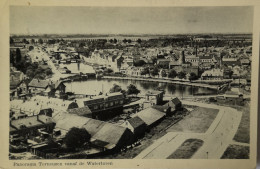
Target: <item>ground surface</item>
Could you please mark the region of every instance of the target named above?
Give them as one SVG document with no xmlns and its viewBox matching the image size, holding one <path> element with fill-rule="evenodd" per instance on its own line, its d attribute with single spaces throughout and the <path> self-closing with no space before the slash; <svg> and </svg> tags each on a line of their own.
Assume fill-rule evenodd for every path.
<svg viewBox="0 0 260 169">
<path fill-rule="evenodd" d="M 188 115 L 185 118 L 175 125 L 168 129 L 169 132 L 191 132 L 202 133 L 206 132 L 209 127 L 216 117 L 218 113 L 219 110 L 218 109 L 214 109 L 201 107 L 197 107 Z"/>
<path fill-rule="evenodd" d="M 172 154 L 167 158 L 169 159 L 188 159 L 203 145 L 203 141 L 198 139 L 189 139 L 187 140 Z"/>
<path fill-rule="evenodd" d="M 189 132 L 182 132 L 184 131 L 177 132 L 173 132 L 168 130 L 168 133 L 154 142 L 154 143 L 139 154 L 136 158 L 139 159 L 165 159 L 175 152 L 181 145 L 185 141 L 189 139 L 199 139 L 203 141 L 203 144 L 191 158 L 198 159 L 220 159 L 223 154 L 227 148 L 231 144 L 240 144 L 238 143 L 234 143 L 233 138 L 238 128 L 242 116 L 242 112 L 232 108 L 212 104 L 208 104 L 197 102 L 182 100 L 183 104 L 197 106 L 209 109 L 219 109 L 219 112 L 205 133 Z M 198 120 L 196 121 L 198 124 L 193 124 L 197 126 L 201 122 L 202 121 Z"/>
<path fill-rule="evenodd" d="M 250 107 L 247 103 L 245 106 L 246 107 L 241 107 L 242 111 L 243 112 L 241 121 L 237 131 L 236 134 L 233 139 L 238 142 L 249 143 L 250 141 Z"/>
<path fill-rule="evenodd" d="M 222 159 L 248 159 L 249 157 L 249 146 L 234 145 L 230 145 L 226 150 L 221 158 Z"/>
</svg>

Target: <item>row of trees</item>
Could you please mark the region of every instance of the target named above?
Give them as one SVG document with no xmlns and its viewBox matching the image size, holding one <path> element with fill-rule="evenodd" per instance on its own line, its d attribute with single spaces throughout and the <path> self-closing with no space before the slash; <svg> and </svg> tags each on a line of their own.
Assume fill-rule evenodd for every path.
<svg viewBox="0 0 260 169">
<path fill-rule="evenodd" d="M 124 94 L 131 95 L 133 94 L 136 95 L 140 93 L 140 90 L 138 89 L 137 88 L 135 85 L 131 84 L 127 87 L 127 91 L 123 90 L 118 84 L 114 84 L 112 88 L 111 88 L 109 92 L 111 93 L 120 92 Z"/>
<path fill-rule="evenodd" d="M 148 75 L 146 74 L 154 76 L 159 75 L 159 71 L 158 67 L 154 67 L 150 68 L 149 67 L 145 67 L 143 71 L 142 70 L 141 75 Z M 180 79 L 185 79 L 187 74 L 185 72 L 181 71 L 177 73 L 174 69 L 171 69 L 168 74 L 169 79 L 170 78 L 174 78 L 178 77 Z M 189 80 L 194 80 L 198 79 L 198 77 L 195 73 L 191 72 L 189 78 Z M 161 72 L 161 76 L 163 77 L 167 77 L 167 74 L 165 70 L 162 70 Z"/>
</svg>

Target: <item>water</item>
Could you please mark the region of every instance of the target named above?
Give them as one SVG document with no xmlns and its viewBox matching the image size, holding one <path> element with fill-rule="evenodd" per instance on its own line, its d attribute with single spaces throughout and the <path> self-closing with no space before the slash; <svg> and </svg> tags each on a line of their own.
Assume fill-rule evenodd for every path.
<svg viewBox="0 0 260 169">
<path fill-rule="evenodd" d="M 90 79 L 86 81 L 77 82 L 65 83 L 66 87 L 66 92 L 73 92 L 76 94 L 97 94 L 103 90 L 104 93 L 109 92 L 110 88 L 112 88 L 113 84 L 118 84 L 122 89 L 127 90 L 127 86 L 131 84 L 133 84 L 140 90 L 140 94 L 145 94 L 149 91 L 152 91 L 159 87 L 165 90 L 165 94 L 168 95 L 173 95 L 178 97 L 182 97 L 182 89 L 183 91 L 183 96 L 191 96 L 194 94 L 201 93 L 209 93 L 213 94 L 216 92 L 213 90 L 204 88 L 194 87 L 189 86 L 172 84 L 153 82 L 149 82 L 130 80 L 120 80 L 100 79 L 101 80 L 95 79 Z"/>
</svg>

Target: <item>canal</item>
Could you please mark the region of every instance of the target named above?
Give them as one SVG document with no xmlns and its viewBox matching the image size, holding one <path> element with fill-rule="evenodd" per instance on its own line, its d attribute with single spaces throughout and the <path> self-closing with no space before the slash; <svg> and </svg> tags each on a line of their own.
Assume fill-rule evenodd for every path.
<svg viewBox="0 0 260 169">
<path fill-rule="evenodd" d="M 127 86 L 131 84 L 133 84 L 140 90 L 140 94 L 144 94 L 148 92 L 149 91 L 158 90 L 158 86 L 161 89 L 165 90 L 165 94 L 168 95 L 173 95 L 179 97 L 184 96 L 188 96 L 205 93 L 206 94 L 215 94 L 216 92 L 215 90 L 204 88 L 198 87 L 184 86 L 186 85 L 171 84 L 154 82 L 150 82 L 131 80 L 120 80 L 100 79 L 90 79 L 86 81 L 69 82 L 65 83 L 66 87 L 66 92 L 72 92 L 76 94 L 98 94 L 103 91 L 103 93 L 109 92 L 110 88 L 115 84 L 119 85 L 122 89 L 127 90 Z"/>
</svg>

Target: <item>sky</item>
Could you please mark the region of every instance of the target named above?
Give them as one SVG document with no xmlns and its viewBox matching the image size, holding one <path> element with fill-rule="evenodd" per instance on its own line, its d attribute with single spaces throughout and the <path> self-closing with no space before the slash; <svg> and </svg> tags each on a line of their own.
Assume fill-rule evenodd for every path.
<svg viewBox="0 0 260 169">
<path fill-rule="evenodd" d="M 57 7 L 23 6 L 10 6 L 10 33 L 13 34 L 174 34 L 197 33 L 252 33 L 253 25 L 253 7 L 64 7 Z"/>
</svg>

